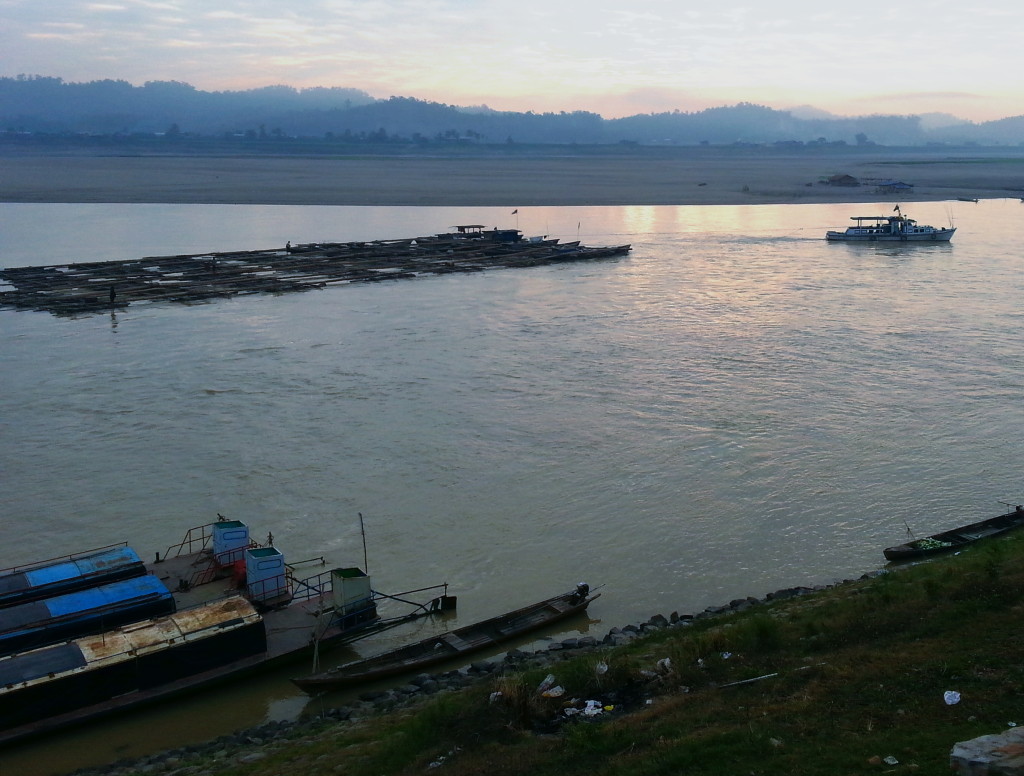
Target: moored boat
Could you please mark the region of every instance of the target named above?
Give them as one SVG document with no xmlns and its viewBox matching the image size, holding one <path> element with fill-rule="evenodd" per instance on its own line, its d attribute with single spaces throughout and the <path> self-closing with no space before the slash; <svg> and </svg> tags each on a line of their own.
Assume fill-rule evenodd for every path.
<svg viewBox="0 0 1024 776">
<path fill-rule="evenodd" d="M 262 617 L 243 596 L 233 596 L 164 617 L 142 621 L 111 631 L 0 658 L 0 742 L 98 716 L 102 710 L 122 709 L 146 699 L 155 699 L 216 678 L 222 680 L 236 672 L 258 664 L 266 653 L 267 638 Z"/>
<path fill-rule="evenodd" d="M 143 562 L 132 549 L 123 544 L 118 544 L 7 569 L 0 572 L 0 608 L 21 604 L 112 582 L 144 575 L 146 571 Z"/>
<path fill-rule="evenodd" d="M 883 216 L 859 216 L 850 218 L 857 223 L 843 231 L 829 230 L 826 234 L 826 240 L 836 242 L 949 242 L 957 229 L 951 226 L 943 228 L 919 224 L 914 220 L 904 216 L 898 204 L 894 210 L 897 215 Z"/>
<path fill-rule="evenodd" d="M 453 600 L 444 584 L 391 595 L 376 592 L 367 573 L 357 567 L 338 567 L 300 580 L 270 538 L 263 547 L 250 539 L 248 526 L 239 521 L 225 520 L 191 529 L 183 540 L 146 565 L 147 575 L 126 581 L 162 592 L 172 599 L 170 612 L 98 618 L 91 626 L 63 636 L 62 640 L 31 641 L 0 658 L 0 743 L 5 743 L 150 702 L 285 662 L 334 643 L 350 641 L 394 624 L 449 607 Z M 39 628 L 61 628 L 62 599 L 81 597 L 88 601 L 103 598 L 100 587 L 31 602 Z M 378 613 L 377 602 L 387 598 L 406 608 L 402 614 L 385 618 Z M 435 597 L 420 604 L 408 596 L 431 591 Z M 0 617 L 20 610 L 20 605 L 0 610 Z"/>
<path fill-rule="evenodd" d="M 101 585 L 95 587 L 11 606 L 0 610 L 0 655 L 27 650 L 149 618 L 174 613 L 176 606 L 174 597 L 161 581 L 151 574 Z"/>
<path fill-rule="evenodd" d="M 326 671 L 291 680 L 307 693 L 333 689 L 417 670 L 491 647 L 537 630 L 585 610 L 600 594 L 591 595 L 588 586 L 581 584 L 574 590 L 489 619 L 435 636 L 361 660 L 345 664 Z"/>
<path fill-rule="evenodd" d="M 886 559 L 891 561 L 912 560 L 958 550 L 979 540 L 1003 534 L 1020 527 L 1024 526 L 1024 507 L 1017 505 L 1012 511 L 990 518 L 957 528 L 937 533 L 924 538 L 910 541 L 900 545 L 885 548 L 883 552 Z"/>
<path fill-rule="evenodd" d="M 629 245 L 590 248 L 543 235 L 527 237 L 518 229 L 486 229 L 478 223 L 452 227 L 452 231 L 422 237 L 372 241 L 307 243 L 261 250 L 150 257 L 140 260 L 85 262 L 56 266 L 0 268 L 0 287 L 0 307 L 45 310 L 61 316 L 120 309 L 133 304 L 167 302 L 189 303 L 239 295 L 320 289 L 330 286 L 506 267 L 530 267 L 552 262 L 585 261 L 629 253 Z"/>
</svg>

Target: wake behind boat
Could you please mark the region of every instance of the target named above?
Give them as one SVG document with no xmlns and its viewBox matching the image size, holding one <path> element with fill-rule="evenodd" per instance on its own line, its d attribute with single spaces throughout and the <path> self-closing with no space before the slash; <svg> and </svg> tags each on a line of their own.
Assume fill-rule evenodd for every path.
<svg viewBox="0 0 1024 776">
<path fill-rule="evenodd" d="M 883 551 L 886 559 L 892 561 L 913 560 L 937 554 L 958 550 L 981 539 L 1000 535 L 1017 528 L 1024 526 L 1024 507 L 1018 505 L 1011 511 L 998 516 L 895 546 L 887 548 Z"/>
<path fill-rule="evenodd" d="M 837 242 L 949 242 L 956 231 L 955 227 L 938 228 L 926 225 L 920 225 L 914 220 L 904 216 L 898 204 L 894 209 L 895 216 L 864 216 L 850 217 L 857 224 L 849 227 L 844 231 L 829 230 L 826 234 L 826 240 Z"/>
<path fill-rule="evenodd" d="M 363 660 L 351 662 L 323 672 L 291 680 L 306 692 L 324 691 L 414 671 L 464 655 L 479 651 L 536 630 L 585 610 L 601 594 L 591 595 L 589 586 L 581 583 L 577 589 L 498 616 L 413 643 Z"/>
</svg>

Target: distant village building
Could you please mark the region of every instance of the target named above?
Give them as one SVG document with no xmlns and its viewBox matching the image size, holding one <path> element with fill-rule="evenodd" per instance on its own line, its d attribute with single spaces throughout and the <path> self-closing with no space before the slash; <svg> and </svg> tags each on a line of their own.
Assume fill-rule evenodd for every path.
<svg viewBox="0 0 1024 776">
<path fill-rule="evenodd" d="M 879 181 L 876 186 L 876 193 L 885 194 L 899 194 L 913 192 L 913 185 L 901 181 L 893 180 Z"/>
<path fill-rule="evenodd" d="M 829 177 L 824 181 L 826 184 L 834 186 L 846 186 L 853 187 L 861 185 L 859 180 L 853 176 L 846 174 L 837 174 Z"/>
</svg>

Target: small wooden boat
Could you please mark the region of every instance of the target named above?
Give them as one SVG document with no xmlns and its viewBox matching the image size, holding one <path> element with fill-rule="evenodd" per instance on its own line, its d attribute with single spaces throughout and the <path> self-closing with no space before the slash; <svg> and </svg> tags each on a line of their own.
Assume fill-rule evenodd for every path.
<svg viewBox="0 0 1024 776">
<path fill-rule="evenodd" d="M 333 689 L 418 670 L 453 658 L 482 650 L 531 632 L 585 610 L 600 594 L 590 595 L 589 585 L 581 584 L 574 590 L 489 619 L 435 636 L 362 660 L 351 662 L 323 672 L 291 680 L 304 691 L 311 692 Z"/>
<path fill-rule="evenodd" d="M 891 561 L 916 559 L 946 552 L 955 551 L 984 538 L 1000 535 L 1024 525 L 1024 507 L 1018 505 L 1010 512 L 958 528 L 938 533 L 925 538 L 912 541 L 884 549 L 885 558 Z"/>
</svg>

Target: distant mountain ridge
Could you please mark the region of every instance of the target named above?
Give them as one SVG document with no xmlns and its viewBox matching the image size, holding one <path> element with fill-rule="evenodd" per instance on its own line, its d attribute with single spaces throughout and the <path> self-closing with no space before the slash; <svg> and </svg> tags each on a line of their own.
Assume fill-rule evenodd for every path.
<svg viewBox="0 0 1024 776">
<path fill-rule="evenodd" d="M 69 84 L 58 77 L 22 76 L 0 78 L 0 132 L 23 134 L 152 135 L 180 134 L 199 137 L 368 139 L 380 142 L 451 143 L 510 143 L 688 145 L 696 144 L 917 145 L 939 144 L 1024 145 L 1024 115 L 976 124 L 946 114 L 837 116 L 807 105 L 781 111 L 747 102 L 692 112 L 671 111 L 608 119 L 587 111 L 533 113 L 492 110 L 485 105 L 461 107 L 406 97 L 378 99 L 359 89 L 334 87 L 297 88 L 279 85 L 241 91 L 206 92 L 178 81 L 153 81 L 138 87 L 118 79 Z"/>
</svg>

